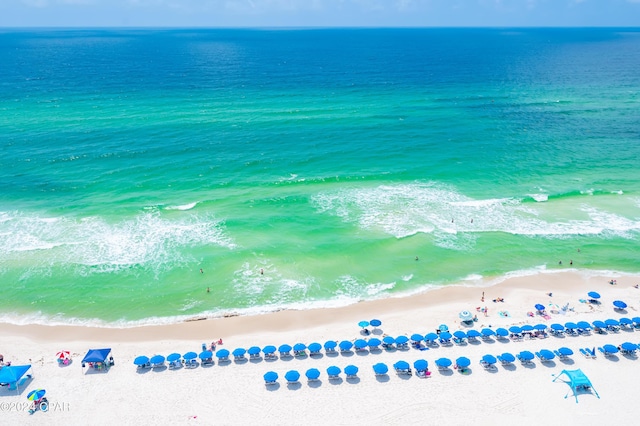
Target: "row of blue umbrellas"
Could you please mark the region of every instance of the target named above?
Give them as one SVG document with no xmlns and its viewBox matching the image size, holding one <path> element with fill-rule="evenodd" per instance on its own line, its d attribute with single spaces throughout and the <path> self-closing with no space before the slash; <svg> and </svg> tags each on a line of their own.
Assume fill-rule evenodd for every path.
<svg viewBox="0 0 640 426">
<path fill-rule="evenodd" d="M 134 365 L 140 366 L 144 366 L 149 364 L 154 365 L 159 365 L 164 364 L 165 360 L 169 362 L 174 362 L 178 361 L 182 359 L 189 361 L 199 358 L 202 360 L 212 359 L 213 355 L 213 351 L 206 350 L 198 354 L 195 352 L 188 352 L 183 355 L 177 353 L 173 353 L 165 357 L 161 355 L 155 355 L 150 358 L 145 356 L 139 356 L 134 359 Z M 220 357 L 220 353 L 226 351 L 228 357 L 228 351 L 224 349 L 217 352 L 216 355 Z"/>
<path fill-rule="evenodd" d="M 300 373 L 296 370 L 289 370 L 284 377 L 289 382 L 297 382 L 300 377 Z M 317 368 L 311 368 L 306 371 L 305 376 L 310 380 L 316 380 L 320 377 L 321 373 Z M 277 373 L 272 371 L 269 371 L 262 376 L 267 384 L 276 382 L 279 377 Z M 331 366 L 327 368 L 327 374 L 331 379 L 338 376 L 343 372 L 338 366 Z M 348 376 L 356 376 L 359 370 L 357 366 L 349 365 L 344 368 L 344 373 Z"/>
</svg>

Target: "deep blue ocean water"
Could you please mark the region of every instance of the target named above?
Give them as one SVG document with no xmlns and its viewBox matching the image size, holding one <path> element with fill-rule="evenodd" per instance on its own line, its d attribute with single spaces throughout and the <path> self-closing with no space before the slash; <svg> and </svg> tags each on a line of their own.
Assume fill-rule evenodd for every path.
<svg viewBox="0 0 640 426">
<path fill-rule="evenodd" d="M 413 293 L 435 286 L 462 282 L 477 286 L 509 275 L 569 268 L 639 274 L 640 197 L 640 29 L 353 29 L 297 30 L 114 30 L 4 30 L 0 35 L 0 277 L 4 290 L 0 303 L 0 319 L 12 322 L 98 323 L 116 325 L 173 321 L 188 317 L 340 305 L 366 299 Z"/>
</svg>

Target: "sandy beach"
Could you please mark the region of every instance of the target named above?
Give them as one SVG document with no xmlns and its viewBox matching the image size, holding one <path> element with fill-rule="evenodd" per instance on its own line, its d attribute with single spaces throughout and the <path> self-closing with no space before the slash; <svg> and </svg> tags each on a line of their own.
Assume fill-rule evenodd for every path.
<svg viewBox="0 0 640 426">
<path fill-rule="evenodd" d="M 513 325 L 604 320 L 610 318 L 635 317 L 640 309 L 640 290 L 633 287 L 640 282 L 637 277 L 618 274 L 607 276 L 575 271 L 511 278 L 493 286 L 481 287 L 451 286 L 408 297 L 369 301 L 342 308 L 301 311 L 286 311 L 250 317 L 232 317 L 129 329 L 0 324 L 0 353 L 14 365 L 31 363 L 33 378 L 18 392 L 0 388 L 0 407 L 4 424 L 240 424 L 259 421 L 271 424 L 441 424 L 538 424 L 542 421 L 552 424 L 593 425 L 611 422 L 634 422 L 638 412 L 628 407 L 639 373 L 637 358 L 621 355 L 589 359 L 581 355 L 578 349 L 627 342 L 640 343 L 640 333 L 631 329 L 616 333 L 525 339 L 519 342 L 494 340 L 420 350 L 416 349 L 367 351 L 309 357 L 227 363 L 193 368 L 139 370 L 132 364 L 135 356 L 200 351 L 202 346 L 222 337 L 226 350 L 242 347 L 349 340 L 363 337 L 357 322 L 378 317 L 383 326 L 372 330 L 375 337 L 432 333 L 441 324 L 447 324 L 451 331 L 470 328 L 461 324 L 458 314 L 466 309 L 479 317 L 472 329 L 507 327 Z M 543 363 L 536 359 L 530 367 L 516 361 L 513 367 L 487 370 L 478 363 L 484 354 L 518 353 L 523 350 L 557 349 L 563 345 L 575 351 L 571 358 Z M 600 398 L 589 392 L 580 393 L 577 404 L 568 385 L 552 379 L 564 369 L 579 369 L 589 377 Z M 116 364 L 108 372 L 83 369 L 80 361 L 89 348 L 110 347 Z M 396 376 L 391 366 L 400 359 L 412 363 L 419 358 L 429 361 L 430 378 Z M 49 412 L 26 413 L 27 394 L 36 388 L 45 388 L 50 402 Z M 441 357 L 455 358 L 466 356 L 472 361 L 466 373 L 437 371 L 434 361 Z M 325 368 L 334 364 L 342 369 L 351 363 L 359 368 L 357 380 L 328 381 Z M 71 365 L 60 367 L 54 355 L 61 350 L 71 351 L 74 360 Z M 288 385 L 283 375 L 294 368 L 301 373 L 300 385 Z M 319 382 L 308 383 L 303 373 L 312 366 L 322 371 Z M 376 377 L 371 367 L 381 361 L 391 368 L 387 377 Z M 262 376 L 268 371 L 276 371 L 280 377 L 276 386 L 266 386 Z M 529 315 L 537 302 L 546 306 L 550 319 Z M 601 304 L 586 303 L 588 290 L 601 294 Z M 611 302 L 623 299 L 629 306 L 625 311 L 615 311 Z"/>
</svg>

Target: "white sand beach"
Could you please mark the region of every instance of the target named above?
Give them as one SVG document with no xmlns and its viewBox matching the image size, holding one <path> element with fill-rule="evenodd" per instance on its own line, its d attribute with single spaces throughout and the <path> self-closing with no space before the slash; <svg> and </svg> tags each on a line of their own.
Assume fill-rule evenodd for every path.
<svg viewBox="0 0 640 426">
<path fill-rule="evenodd" d="M 137 355 L 201 352 L 201 345 L 222 337 L 226 350 L 242 347 L 349 340 L 362 337 L 357 322 L 377 318 L 383 323 L 373 336 L 425 334 L 444 323 L 453 331 L 462 329 L 458 313 L 466 309 L 477 315 L 476 330 L 526 324 L 575 322 L 639 316 L 640 294 L 638 276 L 598 276 L 575 272 L 561 272 L 514 278 L 486 288 L 454 286 L 407 297 L 364 302 L 343 308 L 284 312 L 249 317 L 234 317 L 128 329 L 0 325 L 0 353 L 14 365 L 31 363 L 33 378 L 18 392 L 0 388 L 0 403 L 2 424 L 65 424 L 78 425 L 135 424 L 141 425 L 180 424 L 232 425 L 259 422 L 266 424 L 426 424 L 537 425 L 542 424 L 588 425 L 635 422 L 638 415 L 632 401 L 640 374 L 640 360 L 621 354 L 606 358 L 599 353 L 594 360 L 582 356 L 578 349 L 627 342 L 640 343 L 640 332 L 629 329 L 614 333 L 504 341 L 481 342 L 443 347 L 328 355 L 283 360 L 235 362 L 177 369 L 139 370 L 132 363 Z M 516 361 L 513 367 L 486 370 L 478 363 L 483 355 L 554 349 L 565 346 L 575 351 L 570 360 L 543 363 L 536 359 L 527 367 Z M 552 379 L 564 369 L 580 369 L 588 376 L 600 398 L 592 392 L 580 393 L 577 404 L 568 385 Z M 106 372 L 83 369 L 80 361 L 89 348 L 111 347 L 116 365 Z M 391 365 L 400 360 L 412 363 L 419 358 L 429 361 L 430 378 L 396 376 Z M 50 411 L 28 414 L 25 409 L 29 390 L 46 388 Z M 472 361 L 467 373 L 437 371 L 434 361 L 442 356 L 454 360 L 463 355 Z M 325 369 L 332 364 L 342 369 L 351 363 L 359 368 L 358 379 L 329 382 Z M 59 350 L 71 350 L 74 360 L 70 366 L 59 367 L 54 356 Z M 537 302 L 545 305 L 551 319 L 527 316 Z M 293 368 L 301 373 L 300 385 L 288 386 L 283 375 Z M 376 377 L 371 367 L 381 361 L 390 367 L 388 377 Z M 309 384 L 303 373 L 313 366 L 321 371 L 320 381 Z M 269 370 L 279 373 L 278 385 L 266 386 L 262 376 Z M 600 292 L 601 304 L 582 303 L 588 291 Z M 614 311 L 612 301 L 621 299 L 629 305 L 625 312 Z M 475 308 L 488 307 L 488 316 Z M 615 277 L 617 285 L 607 283 Z M 568 304 L 566 313 L 559 309 Z"/>
</svg>

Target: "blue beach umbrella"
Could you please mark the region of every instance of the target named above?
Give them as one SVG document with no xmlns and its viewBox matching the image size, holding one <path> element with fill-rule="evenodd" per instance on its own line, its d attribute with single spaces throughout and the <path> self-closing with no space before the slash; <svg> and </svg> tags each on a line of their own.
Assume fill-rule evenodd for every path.
<svg viewBox="0 0 640 426">
<path fill-rule="evenodd" d="M 615 300 L 613 303 L 614 307 L 617 309 L 625 309 L 627 308 L 627 304 L 624 302 L 619 300 Z"/>
<path fill-rule="evenodd" d="M 199 354 L 199 358 L 202 360 L 208 359 L 213 357 L 213 355 L 212 351 L 208 350 L 204 351 L 203 351 Z M 152 358 L 151 362 L 154 363 Z"/>
<path fill-rule="evenodd" d="M 561 331 L 564 330 L 565 327 L 563 325 L 556 323 L 552 324 L 551 324 L 550 328 L 553 330 L 557 331 Z"/>
<path fill-rule="evenodd" d="M 42 399 L 46 393 L 46 390 L 42 389 L 37 389 L 28 393 L 27 398 L 28 400 L 32 401 L 36 401 Z"/>
<path fill-rule="evenodd" d="M 548 360 L 554 359 L 555 357 L 554 353 L 549 350 L 545 349 L 543 349 L 539 351 L 540 356 Z"/>
<path fill-rule="evenodd" d="M 458 330 L 453 333 L 453 336 L 459 339 L 465 339 L 467 336 L 467 334 L 463 331 Z"/>
<path fill-rule="evenodd" d="M 528 351 L 523 351 L 519 353 L 519 358 L 525 360 L 533 360 L 535 356 L 534 355 L 532 352 Z"/>
<path fill-rule="evenodd" d="M 498 336 L 505 337 L 509 335 L 509 331 L 503 328 L 499 328 L 495 331 Z"/>
<path fill-rule="evenodd" d="M 597 321 L 593 321 L 593 326 L 597 328 L 606 328 L 606 323 L 600 320 L 595 320 Z"/>
<path fill-rule="evenodd" d="M 305 374 L 307 378 L 311 380 L 315 380 L 319 378 L 320 374 L 320 372 L 318 369 L 314 368 L 311 368 L 307 370 Z"/>
<path fill-rule="evenodd" d="M 230 352 L 226 349 L 221 349 L 216 352 L 216 357 L 221 358 L 226 358 L 229 356 Z"/>
<path fill-rule="evenodd" d="M 293 350 L 296 352 L 300 352 L 306 350 L 306 345 L 302 343 L 298 343 L 293 346 Z"/>
<path fill-rule="evenodd" d="M 365 328 L 369 326 L 371 324 L 367 321 L 361 321 L 357 324 L 362 328 Z"/>
<path fill-rule="evenodd" d="M 378 347 L 382 343 L 379 339 L 375 338 L 371 338 L 367 343 L 369 347 L 374 348 Z"/>
<path fill-rule="evenodd" d="M 373 365 L 373 369 L 376 374 L 386 374 L 388 371 L 388 367 L 386 364 L 382 363 L 378 363 Z"/>
<path fill-rule="evenodd" d="M 414 361 L 414 368 L 419 371 L 426 371 L 428 368 L 428 363 L 426 360 L 422 359 L 417 359 L 419 360 Z"/>
<path fill-rule="evenodd" d="M 640 324 L 640 317 L 633 317 L 632 320 L 635 324 Z"/>
<path fill-rule="evenodd" d="M 345 367 L 344 371 L 347 376 L 355 376 L 358 372 L 358 367 L 353 365 L 349 365 Z"/>
<path fill-rule="evenodd" d="M 540 311 L 544 311 L 546 309 L 544 305 L 540 304 L 536 304 L 535 307 L 536 310 Z"/>
<path fill-rule="evenodd" d="M 438 367 L 449 367 L 452 363 L 450 359 L 446 358 L 443 357 L 436 360 L 435 362 Z"/>
<path fill-rule="evenodd" d="M 509 328 L 509 332 L 518 334 L 522 332 L 522 329 L 518 326 L 512 326 Z"/>
<path fill-rule="evenodd" d="M 358 349 L 363 349 L 367 347 L 368 345 L 367 341 L 366 341 L 363 339 L 357 339 L 354 343 L 355 348 Z"/>
<path fill-rule="evenodd" d="M 145 356 L 139 356 L 134 359 L 134 365 L 139 366 L 145 365 L 146 364 L 150 362 L 149 358 Z M 178 359 L 180 357 L 179 355 Z"/>
<path fill-rule="evenodd" d="M 594 291 L 590 291 L 592 292 L 588 292 L 588 296 L 593 299 L 599 299 L 601 297 L 600 294 Z"/>
<path fill-rule="evenodd" d="M 278 379 L 278 375 L 276 372 L 270 371 L 266 373 L 265 373 L 263 377 L 266 383 L 272 383 L 274 382 Z"/>
<path fill-rule="evenodd" d="M 408 338 L 407 336 L 402 335 L 400 336 L 399 336 L 395 339 L 397 344 L 403 344 L 407 343 L 409 339 Z"/>
<path fill-rule="evenodd" d="M 524 332 L 530 332 L 534 330 L 534 327 L 532 325 L 526 324 L 522 326 L 521 329 Z"/>
<path fill-rule="evenodd" d="M 245 355 L 246 351 L 244 348 L 237 348 L 233 350 L 232 355 L 235 357 L 241 357 Z"/>
<path fill-rule="evenodd" d="M 272 345 L 268 345 L 263 348 L 263 353 L 266 354 L 272 354 L 276 352 L 276 347 Z"/>
<path fill-rule="evenodd" d="M 322 345 L 319 343 L 313 342 L 315 343 L 311 343 L 308 347 L 309 351 L 313 353 L 319 352 L 322 348 Z"/>
<path fill-rule="evenodd" d="M 161 355 L 156 355 L 152 357 L 151 357 L 149 361 L 152 364 L 160 364 L 165 362 L 165 357 Z"/>
<path fill-rule="evenodd" d="M 167 361 L 172 362 L 178 361 L 181 357 L 182 356 L 178 353 L 173 353 L 167 356 Z"/>
<path fill-rule="evenodd" d="M 497 333 L 495 331 L 489 328 L 483 328 L 481 331 L 482 335 L 485 336 L 490 337 L 488 336 L 493 336 Z"/>
<path fill-rule="evenodd" d="M 258 355 L 261 351 L 260 347 L 256 346 L 251 346 L 247 351 L 249 355 Z"/>
<path fill-rule="evenodd" d="M 194 352 L 188 352 L 184 354 L 183 357 L 186 360 L 191 360 L 197 358 L 197 354 Z"/>
<path fill-rule="evenodd" d="M 465 368 L 469 366 L 471 362 L 470 361 L 467 357 L 460 357 L 456 359 L 456 365 L 459 367 Z"/>
<path fill-rule="evenodd" d="M 344 340 L 340 342 L 339 347 L 342 350 L 346 351 L 350 350 L 353 346 L 353 344 L 352 342 L 347 340 Z"/>
<path fill-rule="evenodd" d="M 445 324 L 440 324 L 438 328 L 441 332 L 445 332 L 449 331 L 449 329 L 447 325 Z"/>
<path fill-rule="evenodd" d="M 605 322 L 606 326 L 619 326 L 620 324 L 617 320 L 613 319 L 606 319 Z"/>
<path fill-rule="evenodd" d="M 586 321 L 580 321 L 575 324 L 579 327 L 577 328 L 586 329 L 591 329 L 592 327 L 590 323 Z"/>
<path fill-rule="evenodd" d="M 472 329 L 467 332 L 467 337 L 472 338 L 480 337 L 482 335 L 477 331 L 478 330 Z"/>
<path fill-rule="evenodd" d="M 386 336 L 383 338 L 383 342 L 387 345 L 392 345 L 396 343 L 396 339 L 390 336 Z"/>
<path fill-rule="evenodd" d="M 279 346 L 278 351 L 281 353 L 289 353 L 292 349 L 292 347 L 291 346 L 287 344 L 284 344 Z"/>
<path fill-rule="evenodd" d="M 638 347 L 637 345 L 630 342 L 625 342 L 621 344 L 621 348 L 626 351 L 634 351 L 638 349 Z"/>
<path fill-rule="evenodd" d="M 482 357 L 482 360 L 486 363 L 490 365 L 492 365 L 496 363 L 497 361 L 496 357 L 492 356 L 494 355 L 487 354 Z"/>
<path fill-rule="evenodd" d="M 443 340 L 448 340 L 452 338 L 452 337 L 451 333 L 447 332 L 441 332 L 440 335 L 440 339 Z"/>
<path fill-rule="evenodd" d="M 429 333 L 424 336 L 425 341 L 434 341 L 438 339 L 439 337 L 440 336 L 436 333 L 432 333 L 434 332 L 430 333 Z"/>
<path fill-rule="evenodd" d="M 574 352 L 569 348 L 565 347 L 560 347 L 557 352 L 564 356 L 568 356 L 573 355 Z"/>
<path fill-rule="evenodd" d="M 547 329 L 547 326 L 544 324 L 538 324 L 534 325 L 534 330 L 541 331 L 543 331 Z"/>
<path fill-rule="evenodd" d="M 515 357 L 513 354 L 509 353 L 504 353 L 499 357 L 506 362 L 513 362 L 515 361 Z"/>
<path fill-rule="evenodd" d="M 423 340 L 424 339 L 422 335 L 416 333 L 411 336 L 411 340 L 415 342 L 419 342 Z"/>
<path fill-rule="evenodd" d="M 473 321 L 473 314 L 470 312 L 466 310 L 459 312 L 459 318 L 464 322 L 468 322 Z"/>
<path fill-rule="evenodd" d="M 618 348 L 615 346 L 610 344 L 606 344 L 602 347 L 605 352 L 610 353 L 615 353 L 619 352 Z"/>
<path fill-rule="evenodd" d="M 325 350 L 330 349 L 328 350 L 335 349 L 337 345 L 337 342 L 332 340 L 325 342 L 324 346 Z"/>
<path fill-rule="evenodd" d="M 341 373 L 341 369 L 339 367 L 335 366 L 331 366 L 327 368 L 327 374 L 330 376 L 337 376 Z"/>
<path fill-rule="evenodd" d="M 374 327 L 378 327 L 381 326 L 382 322 L 378 319 L 373 319 L 370 321 L 370 325 Z"/>
<path fill-rule="evenodd" d="M 401 360 L 399 361 L 398 361 L 393 365 L 395 370 L 407 370 L 411 367 L 410 366 L 406 361 Z"/>
<path fill-rule="evenodd" d="M 634 322 L 630 319 L 626 317 L 623 317 L 619 319 L 620 324 L 627 325 L 632 325 L 633 323 Z"/>
<path fill-rule="evenodd" d="M 300 373 L 298 371 L 294 370 L 289 370 L 285 375 L 285 379 L 289 382 L 296 382 L 298 381 L 300 377 Z"/>
<path fill-rule="evenodd" d="M 573 322 L 568 322 L 564 325 L 566 329 L 572 330 L 578 328 L 579 328 L 577 324 Z"/>
</svg>

